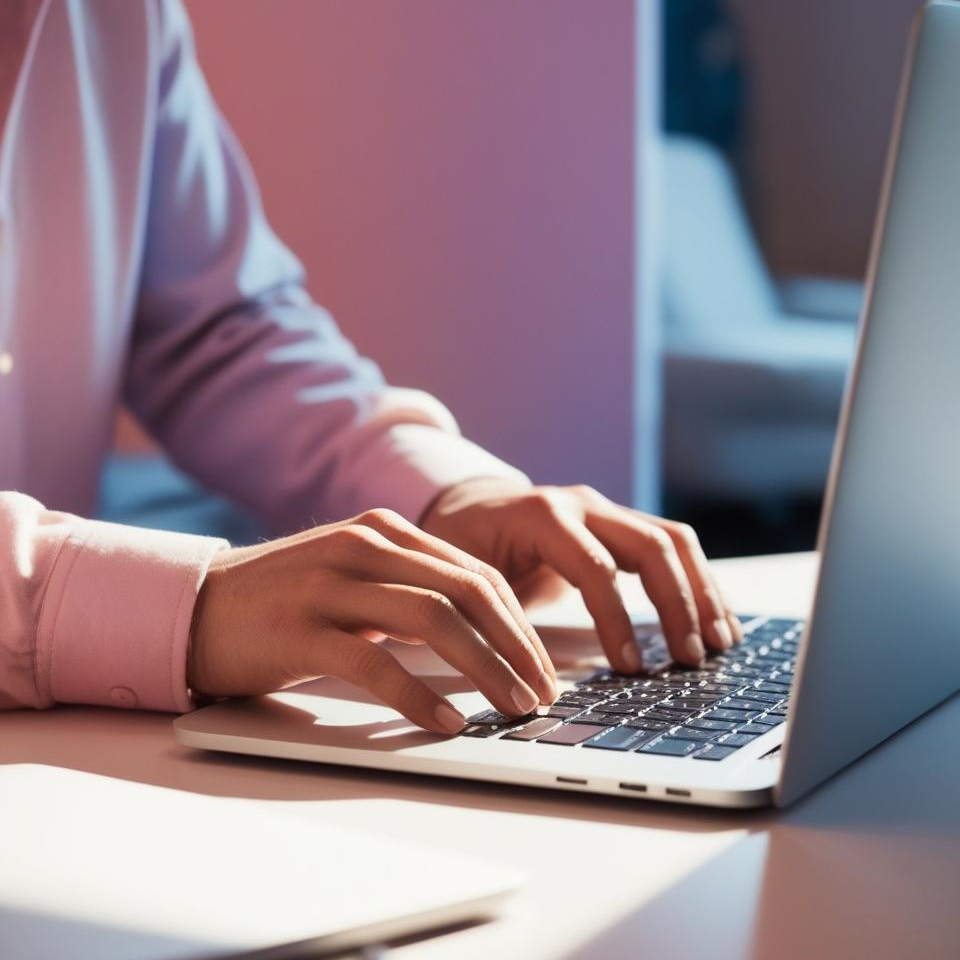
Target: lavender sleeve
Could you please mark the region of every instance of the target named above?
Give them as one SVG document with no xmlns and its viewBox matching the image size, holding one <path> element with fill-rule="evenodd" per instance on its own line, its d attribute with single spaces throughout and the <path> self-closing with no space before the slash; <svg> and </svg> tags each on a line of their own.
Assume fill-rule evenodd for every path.
<svg viewBox="0 0 960 960">
<path fill-rule="evenodd" d="M 422 392 L 390 388 L 373 363 L 359 356 L 324 309 L 312 302 L 304 289 L 302 267 L 267 226 L 253 178 L 240 149 L 213 102 L 195 58 L 189 24 L 179 0 L 156 0 L 161 52 L 150 129 L 149 193 L 136 309 L 124 378 L 124 398 L 181 467 L 264 517 L 278 533 L 350 515 L 375 506 L 390 507 L 414 521 L 441 489 L 471 477 L 498 476 L 528 482 L 519 472 L 459 436 L 455 422 L 443 405 Z M 0 709 L 70 702 L 170 710 L 190 708 L 185 672 L 190 620 L 209 563 L 225 541 L 122 527 L 51 510 L 25 494 L 0 491 Z"/>
<path fill-rule="evenodd" d="M 393 508 L 415 522 L 440 489 L 474 476 L 505 476 L 528 482 L 518 471 L 459 436 L 455 420 L 440 402 L 420 391 L 389 387 L 374 362 L 359 356 L 327 312 L 306 295 L 301 265 L 267 226 L 254 178 L 239 146 L 214 103 L 195 58 L 189 23 L 178 1 L 161 5 L 163 58 L 159 81 L 150 203 L 141 290 L 125 390 L 131 408 L 181 467 L 265 518 L 277 533 L 348 516 L 374 506 Z"/>
</svg>

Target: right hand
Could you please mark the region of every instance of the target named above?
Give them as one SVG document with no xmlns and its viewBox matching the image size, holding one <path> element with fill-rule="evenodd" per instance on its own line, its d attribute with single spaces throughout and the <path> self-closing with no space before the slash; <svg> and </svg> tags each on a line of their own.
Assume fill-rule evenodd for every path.
<svg viewBox="0 0 960 960">
<path fill-rule="evenodd" d="M 405 642 L 424 642 L 467 678 L 503 713 L 517 717 L 557 698 L 556 672 L 543 646 L 503 576 L 491 566 L 423 531 L 390 510 L 373 510 L 354 519 L 255 546 L 223 550 L 214 557 L 200 591 L 194 614 L 188 665 L 188 684 L 196 695 L 211 697 L 257 695 L 327 674 L 366 689 L 418 725 L 438 733 L 453 734 L 464 728 L 464 718 L 450 703 L 405 669 L 378 641 L 389 636 Z"/>
</svg>

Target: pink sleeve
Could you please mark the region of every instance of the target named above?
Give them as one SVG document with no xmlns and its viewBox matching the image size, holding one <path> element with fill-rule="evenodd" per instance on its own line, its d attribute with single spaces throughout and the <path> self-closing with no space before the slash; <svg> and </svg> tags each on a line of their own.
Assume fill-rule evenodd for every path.
<svg viewBox="0 0 960 960">
<path fill-rule="evenodd" d="M 228 544 L 222 540 L 112 525 L 46 510 L 39 502 L 19 493 L 0 493 L 0 708 L 45 707 L 60 702 L 181 711 L 192 706 L 184 675 L 190 623 L 197 593 L 212 556 Z"/>
</svg>

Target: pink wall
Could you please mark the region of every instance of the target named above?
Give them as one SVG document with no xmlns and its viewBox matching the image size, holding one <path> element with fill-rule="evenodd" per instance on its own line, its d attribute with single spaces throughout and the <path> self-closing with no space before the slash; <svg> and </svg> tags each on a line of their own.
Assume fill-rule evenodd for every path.
<svg viewBox="0 0 960 960">
<path fill-rule="evenodd" d="M 630 498 L 633 402 L 632 179 L 633 145 L 633 6 L 631 0 L 407 0 L 403 3 L 362 0 L 190 0 L 201 59 L 214 93 L 253 160 L 273 225 L 306 263 L 312 294 L 331 309 L 361 349 L 378 359 L 394 382 L 425 387 L 452 406 L 466 433 L 545 481 L 588 481 L 621 498 Z"/>
</svg>

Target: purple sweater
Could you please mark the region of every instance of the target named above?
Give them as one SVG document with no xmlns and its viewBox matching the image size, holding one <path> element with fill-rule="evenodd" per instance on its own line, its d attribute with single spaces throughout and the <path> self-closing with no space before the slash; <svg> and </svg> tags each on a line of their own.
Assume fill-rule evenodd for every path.
<svg viewBox="0 0 960 960">
<path fill-rule="evenodd" d="M 453 418 L 439 402 L 422 392 L 388 387 L 375 364 L 358 356 L 328 313 L 305 294 L 301 266 L 264 220 L 252 172 L 211 97 L 195 58 L 188 20 L 179 0 L 42 0 L 3 0 L 33 19 L 25 30 L 0 36 L 0 124 L 0 709 L 73 702 L 172 710 L 190 708 L 184 667 L 193 605 L 210 559 L 226 542 L 187 535 L 151 532 L 88 520 L 118 401 L 125 401 L 178 465 L 286 531 L 384 506 L 415 520 L 442 488 L 475 476 L 525 477 L 460 436 Z"/>
</svg>

